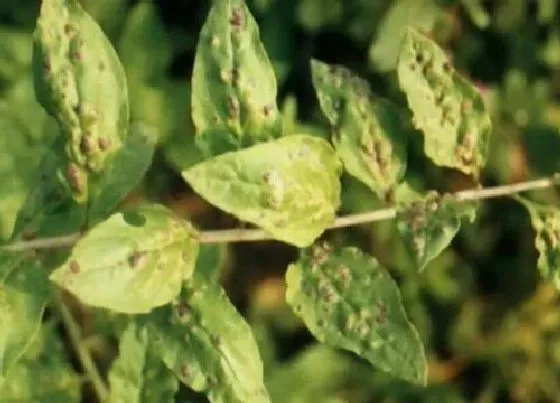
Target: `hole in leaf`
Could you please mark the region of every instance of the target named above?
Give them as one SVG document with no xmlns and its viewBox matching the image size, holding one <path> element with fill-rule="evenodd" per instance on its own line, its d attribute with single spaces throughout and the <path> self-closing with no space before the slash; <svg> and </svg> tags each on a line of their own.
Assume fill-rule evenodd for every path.
<svg viewBox="0 0 560 403">
<path fill-rule="evenodd" d="M 145 224 L 146 220 L 145 216 L 137 212 L 133 211 L 128 211 L 130 212 L 125 212 L 123 213 L 123 217 L 126 222 L 132 226 L 139 227 L 143 226 Z"/>
</svg>

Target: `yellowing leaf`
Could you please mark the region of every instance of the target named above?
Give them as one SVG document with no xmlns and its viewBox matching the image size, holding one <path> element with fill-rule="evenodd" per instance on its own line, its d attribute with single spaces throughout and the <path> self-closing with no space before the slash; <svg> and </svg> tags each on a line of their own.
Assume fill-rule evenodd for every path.
<svg viewBox="0 0 560 403">
<path fill-rule="evenodd" d="M 340 200 L 340 188 L 339 177 L 341 166 L 330 145 L 320 138 L 307 135 L 292 135 L 270 142 L 253 146 L 244 150 L 223 154 L 198 164 L 183 172 L 183 177 L 202 197 L 222 210 L 232 214 L 243 220 L 256 224 L 272 234 L 273 238 L 301 247 L 308 246 L 333 222 Z"/>
<path fill-rule="evenodd" d="M 428 192 L 425 196 L 408 189 L 405 193 L 402 186 L 397 193 L 397 210 L 396 225 L 406 247 L 412 256 L 419 270 L 424 269 L 427 264 L 441 253 L 451 242 L 461 227 L 461 219 L 468 216 L 472 221 L 476 212 L 476 205 L 470 202 L 458 202 L 454 200 L 452 195 L 440 195 L 436 192 Z"/>
<path fill-rule="evenodd" d="M 114 214 L 107 220 L 94 227 L 74 246 L 68 261 L 53 272 L 50 277 L 55 283 L 69 291 L 84 303 L 93 306 L 106 308 L 123 313 L 147 313 L 153 308 L 168 303 L 179 294 L 182 281 L 192 275 L 198 250 L 198 245 L 193 227 L 187 222 L 180 219 L 162 205 L 144 205 L 133 211 Z"/>
<path fill-rule="evenodd" d="M 483 99 L 478 91 L 472 84 L 455 72 L 442 49 L 434 42 L 414 30 L 409 29 L 401 45 L 397 69 L 400 88 L 404 92 L 413 115 L 413 125 L 424 133 L 424 152 L 437 165 L 454 168 L 477 178 L 487 159 L 489 138 L 491 131 L 491 121 Z"/>
<path fill-rule="evenodd" d="M 366 81 L 358 77 L 343 67 L 312 61 L 311 65 L 313 82 L 322 111 L 332 125 L 333 141 L 335 148 L 347 171 L 366 185 L 382 200 L 386 199 L 403 177 L 406 167 L 406 133 L 401 123 L 402 117 L 394 105 L 385 100 L 375 99 Z"/>
<path fill-rule="evenodd" d="M 518 200 L 527 210 L 529 214 L 533 228 L 536 234 L 535 239 L 535 245 L 538 252 L 538 258 L 537 265 L 542 277 L 552 282 L 556 288 L 560 290 L 560 211 L 557 206 L 547 205 L 542 205 L 519 197 Z"/>
</svg>

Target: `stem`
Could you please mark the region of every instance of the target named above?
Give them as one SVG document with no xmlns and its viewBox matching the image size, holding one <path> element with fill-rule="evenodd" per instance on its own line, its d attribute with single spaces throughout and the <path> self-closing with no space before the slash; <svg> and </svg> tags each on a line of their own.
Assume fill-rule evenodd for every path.
<svg viewBox="0 0 560 403">
<path fill-rule="evenodd" d="M 60 293 L 58 293 L 54 296 L 55 306 L 68 333 L 69 338 L 72 345 L 77 354 L 88 380 L 92 383 L 96 395 L 100 403 L 106 402 L 108 397 L 108 390 L 88 350 L 81 341 L 81 332 L 70 311 L 63 301 Z"/>
<path fill-rule="evenodd" d="M 559 178 L 555 177 L 505 185 L 461 191 L 453 194 L 456 201 L 460 202 L 482 200 L 517 194 L 522 192 L 546 189 L 556 186 L 559 182 Z M 202 243 L 220 243 L 243 242 L 270 240 L 275 239 L 267 232 L 260 229 L 226 229 L 228 230 L 204 231 L 200 232 L 198 240 Z M 23 251 L 31 249 L 55 249 L 73 246 L 81 237 L 81 232 L 64 236 L 17 242 L 0 247 L 0 251 Z M 397 213 L 396 208 L 392 207 L 363 213 L 352 214 L 335 218 L 334 223 L 326 229 L 343 228 L 362 224 L 394 219 Z"/>
<path fill-rule="evenodd" d="M 23 251 L 31 249 L 57 249 L 72 246 L 80 239 L 83 234 L 81 233 L 73 233 L 73 234 L 55 237 L 45 238 L 27 241 L 23 241 L 15 242 L 11 244 L 4 246 L 0 246 L 0 251 L 10 251 L 14 252 Z"/>
</svg>

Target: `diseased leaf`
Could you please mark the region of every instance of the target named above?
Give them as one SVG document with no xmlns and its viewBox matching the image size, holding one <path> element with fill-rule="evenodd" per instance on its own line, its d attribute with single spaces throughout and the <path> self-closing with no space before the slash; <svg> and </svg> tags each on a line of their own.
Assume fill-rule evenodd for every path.
<svg viewBox="0 0 560 403">
<path fill-rule="evenodd" d="M 461 227 L 461 219 L 465 217 L 473 221 L 476 213 L 476 204 L 469 202 L 457 202 L 452 195 L 448 194 L 441 195 L 436 192 L 429 192 L 423 195 L 410 189 L 403 191 L 401 186 L 397 194 L 397 209 L 396 226 L 407 249 L 413 258 L 419 270 L 423 270 L 428 263 L 439 255 L 451 242 Z"/>
<path fill-rule="evenodd" d="M 409 321 L 405 312 L 398 287 L 385 270 L 374 258 L 364 254 L 356 248 L 346 248 L 334 250 L 327 244 L 304 250 L 298 262 L 289 266 L 286 276 L 287 286 L 286 299 L 296 313 L 319 341 L 353 352 L 366 359 L 377 368 L 399 378 L 423 385 L 426 383 L 426 362 L 422 342 L 415 328 Z"/>
<path fill-rule="evenodd" d="M 406 133 L 400 122 L 402 118 L 394 105 L 387 101 L 374 98 L 367 82 L 343 67 L 312 61 L 311 66 L 314 87 L 323 112 L 333 127 L 333 141 L 335 148 L 347 171 L 366 185 L 382 200 L 386 198 L 402 178 L 406 168 Z"/>
<path fill-rule="evenodd" d="M 136 122 L 131 128 L 128 135 L 123 145 L 109 161 L 100 181 L 98 189 L 99 193 L 92 196 L 88 210 L 89 222 L 91 223 L 100 218 L 104 218 L 110 214 L 118 204 L 140 181 L 150 166 L 155 149 L 157 138 L 157 133 L 153 128 Z"/>
<path fill-rule="evenodd" d="M 257 346 L 250 328 L 231 303 L 220 286 L 195 273 L 193 277 L 187 282 L 180 298 L 170 307 L 161 308 L 153 312 L 144 321 L 149 330 L 152 349 L 185 385 L 196 391 L 206 393 L 211 403 L 270 403 L 263 381 L 263 370 Z"/>
<path fill-rule="evenodd" d="M 44 310 L 48 300 L 49 294 L 48 280 L 45 274 L 44 268 L 38 259 L 21 254 L 0 252 L 0 387 L 11 369 L 20 359 L 36 336 L 39 330 Z"/>
<path fill-rule="evenodd" d="M 560 290 L 560 211 L 557 206 L 539 204 L 520 197 L 516 198 L 527 210 L 529 214 L 532 226 L 536 234 L 535 239 L 535 246 L 538 252 L 537 266 L 543 278 L 552 282 L 556 288 Z"/>
<path fill-rule="evenodd" d="M 95 21 L 82 9 L 77 0 L 43 0 L 34 36 L 33 66 L 35 87 L 37 98 L 43 106 L 59 123 L 66 141 L 65 153 L 67 158 L 67 163 L 60 175 L 66 178 L 66 183 L 74 198 L 82 204 L 88 197 L 88 190 L 95 181 L 95 175 L 104 170 L 106 158 L 120 148 L 127 131 L 129 115 L 127 91 L 125 74 L 113 47 Z"/>
<path fill-rule="evenodd" d="M 277 91 L 274 71 L 261 42 L 258 27 L 243 0 L 216 0 L 213 4 L 207 19 L 201 31 L 195 57 L 192 79 L 192 117 L 196 130 L 197 144 L 207 157 L 238 149 L 281 136 L 281 119 L 277 109 L 276 98 Z"/>
<path fill-rule="evenodd" d="M 171 371 L 164 367 L 161 361 L 155 357 L 150 348 L 147 327 L 140 328 L 132 321 L 121 335 L 119 346 L 119 354 L 109 372 L 110 396 L 109 403 L 137 403 L 152 402 L 163 403 L 175 401 L 174 397 L 179 387 L 178 381 Z"/>
<path fill-rule="evenodd" d="M 400 88 L 406 95 L 409 107 L 412 111 L 414 126 L 424 133 L 424 152 L 437 165 L 454 168 L 477 178 L 487 159 L 489 138 L 491 130 L 491 121 L 483 99 L 477 89 L 464 78 L 455 72 L 444 52 L 433 41 L 409 28 L 401 45 L 397 70 Z"/>
<path fill-rule="evenodd" d="M 94 227 L 74 246 L 68 260 L 51 274 L 50 279 L 72 293 L 83 303 L 93 306 L 106 308 L 123 313 L 147 313 L 153 308 L 168 303 L 179 294 L 182 281 L 192 275 L 198 250 L 198 244 L 193 227 L 187 222 L 180 219 L 162 205 L 144 205 L 134 210 L 114 214 L 110 218 Z"/>
<path fill-rule="evenodd" d="M 301 247 L 309 246 L 332 222 L 340 202 L 340 164 L 329 144 L 322 139 L 307 135 L 293 135 L 263 144 L 253 146 L 245 150 L 223 154 L 198 164 L 183 172 L 183 177 L 202 197 L 222 210 L 232 214 L 245 221 L 256 224 L 272 234 L 277 239 Z"/>
</svg>

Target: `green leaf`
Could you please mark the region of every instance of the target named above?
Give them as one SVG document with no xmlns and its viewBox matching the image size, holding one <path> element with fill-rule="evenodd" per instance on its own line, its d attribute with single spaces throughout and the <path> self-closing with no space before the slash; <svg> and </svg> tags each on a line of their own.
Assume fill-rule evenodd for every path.
<svg viewBox="0 0 560 403">
<path fill-rule="evenodd" d="M 17 215 L 11 240 L 33 237 L 43 237 L 65 235 L 81 230 L 86 221 L 86 206 L 77 204 L 73 199 L 68 198 L 63 185 L 57 175 L 57 171 L 65 159 L 57 151 L 64 146 L 62 137 L 58 137 L 51 146 L 44 154 L 36 171 L 26 198 Z"/>
<path fill-rule="evenodd" d="M 245 221 L 256 224 L 272 234 L 273 238 L 301 247 L 309 246 L 332 222 L 340 202 L 340 164 L 329 144 L 322 139 L 307 135 L 293 135 L 263 144 L 253 146 L 247 149 L 218 156 L 198 164 L 183 172 L 184 179 L 205 199 L 222 210 L 232 214 Z"/>
<path fill-rule="evenodd" d="M 0 27 L 0 81 L 10 81 L 16 79 L 29 71 L 27 70 L 31 63 L 31 40 L 30 36 L 27 32 L 8 28 L 4 25 Z"/>
<path fill-rule="evenodd" d="M 52 403 L 79 403 L 81 400 L 81 386 L 79 377 L 67 366 L 57 363 L 46 363 L 39 361 L 25 361 L 15 366 L 9 375 L 3 388 L 0 388 L 3 403 L 27 403 L 31 402 Z"/>
<path fill-rule="evenodd" d="M 428 263 L 439 255 L 451 242 L 461 227 L 461 218 L 468 217 L 472 222 L 476 213 L 476 205 L 470 202 L 459 202 L 450 194 L 441 195 L 436 192 L 429 192 L 423 195 L 410 189 L 403 191 L 401 186 L 397 194 L 397 209 L 396 226 L 407 249 L 413 258 L 419 270 L 423 270 Z"/>
<path fill-rule="evenodd" d="M 0 387 L 11 369 L 20 359 L 36 336 L 39 330 L 44 310 L 49 297 L 49 284 L 42 265 L 37 259 L 20 254 L 0 252 Z"/>
<path fill-rule="evenodd" d="M 223 243 L 219 244 L 204 244 L 200 246 L 199 253 L 196 263 L 195 270 L 198 275 L 203 277 L 210 282 L 219 283 L 222 275 L 222 269 L 226 263 L 228 256 L 228 245 Z"/>
<path fill-rule="evenodd" d="M 267 378 L 267 385 L 273 402 L 295 403 L 302 402 L 326 402 L 335 395 L 341 393 L 348 384 L 352 372 L 363 372 L 364 368 L 357 363 L 351 356 L 323 344 L 316 343 L 308 347 L 289 361 L 284 363 Z"/>
<path fill-rule="evenodd" d="M 212 403 L 269 403 L 270 399 L 263 383 L 263 370 L 257 346 L 250 328 L 231 303 L 220 286 L 195 273 L 193 277 L 187 282 L 181 296 L 172 306 L 159 309 L 146 318 L 146 325 L 149 330 L 152 349 L 185 385 L 196 391 L 204 392 Z"/>
<path fill-rule="evenodd" d="M 44 141 L 40 138 L 34 138 L 31 128 L 25 120 L 10 111 L 7 105 L 0 104 L 0 149 L 2 153 L 0 160 L 0 182 L 2 186 L 0 205 L 0 241 L 9 239 L 13 231 L 18 211 L 26 198 L 33 185 L 34 175 L 39 166 L 42 155 L 46 149 Z"/>
<path fill-rule="evenodd" d="M 406 169 L 406 133 L 400 122 L 402 118 L 394 105 L 384 100 L 375 100 L 367 82 L 343 67 L 311 61 L 313 83 L 323 112 L 333 127 L 333 143 L 347 171 L 366 185 L 381 199 L 385 199 L 403 177 Z"/>
<path fill-rule="evenodd" d="M 532 226 L 536 234 L 535 239 L 535 246 L 538 252 L 537 266 L 543 278 L 552 282 L 556 288 L 560 290 L 560 211 L 557 206 L 539 204 L 517 196 L 517 200 L 528 210 Z"/>
<path fill-rule="evenodd" d="M 122 148 L 119 149 L 109 162 L 98 187 L 99 193 L 93 196 L 88 209 L 89 223 L 93 222 L 97 219 L 104 218 L 109 215 L 118 204 L 140 181 L 150 166 L 155 149 L 157 138 L 157 134 L 154 128 L 138 123 L 132 126 Z"/>
<path fill-rule="evenodd" d="M 127 90 L 125 74 L 114 49 L 96 22 L 84 11 L 76 0 L 43 0 L 34 36 L 33 68 L 35 88 L 38 100 L 43 106 L 59 123 L 67 142 L 65 151 L 68 161 L 63 173 L 74 198 L 81 203 L 87 200 L 90 181 L 95 181 L 95 175 L 104 169 L 106 158 L 117 150 L 126 136 L 129 116 Z"/>
<path fill-rule="evenodd" d="M 140 328 L 132 321 L 121 335 L 119 346 L 119 354 L 109 372 L 110 395 L 109 402 L 114 403 L 141 403 L 146 402 L 171 403 L 175 401 L 174 397 L 179 387 L 177 379 L 155 356 L 149 347 L 149 341 L 147 327 Z"/>
<path fill-rule="evenodd" d="M 489 138 L 491 131 L 491 121 L 483 99 L 477 89 L 468 81 L 455 72 L 444 52 L 433 41 L 409 28 L 401 45 L 397 70 L 400 88 L 406 95 L 409 107 L 412 111 L 414 126 L 424 133 L 424 152 L 437 165 L 454 168 L 477 178 L 487 159 Z"/>
<path fill-rule="evenodd" d="M 158 15 L 157 6 L 151 2 L 140 2 L 129 11 L 125 26 L 119 40 L 118 51 L 121 58 L 129 80 L 147 81 L 166 74 L 166 70 L 172 59 L 173 53 L 170 39 Z"/>
<path fill-rule="evenodd" d="M 45 322 L 41 329 L 20 361 L 10 371 L 3 385 L 0 385 L 0 395 L 3 403 L 27 403 L 31 402 L 52 403 L 79 403 L 81 399 L 81 393 L 82 379 L 72 368 L 67 356 L 67 352 L 52 322 Z"/>
<path fill-rule="evenodd" d="M 172 80 L 167 78 L 167 70 L 170 66 L 173 54 L 172 38 L 168 34 L 159 16 L 156 5 L 151 2 L 141 2 L 132 9 L 129 15 L 118 44 L 118 51 L 127 74 L 131 119 L 135 121 L 140 121 L 158 129 L 158 135 L 159 141 L 166 139 L 175 134 L 192 138 L 190 116 L 185 112 L 190 110 L 189 100 L 190 96 L 187 80 Z"/>
<path fill-rule="evenodd" d="M 198 245 L 193 227 L 187 222 L 180 219 L 164 207 L 159 205 L 145 205 L 136 209 L 112 215 L 109 219 L 95 226 L 75 245 L 67 262 L 55 270 L 50 277 L 53 281 L 73 294 L 82 302 L 91 306 L 107 308 L 122 313 L 147 313 L 153 308 L 168 303 L 179 294 L 182 281 L 190 277 L 193 271 L 198 249 Z"/>
<path fill-rule="evenodd" d="M 260 38 L 258 26 L 243 0 L 216 0 L 213 4 L 207 19 L 201 31 L 195 57 L 192 79 L 192 117 L 196 130 L 197 144 L 207 156 L 211 156 L 238 149 L 281 136 L 281 121 L 276 102 L 277 87 L 273 69 Z"/>
<path fill-rule="evenodd" d="M 356 248 L 345 248 L 334 251 L 328 244 L 303 251 L 298 262 L 289 266 L 286 276 L 287 286 L 286 299 L 295 312 L 319 341 L 356 353 L 367 360 L 376 367 L 396 377 L 415 383 L 424 385 L 426 381 L 426 362 L 422 342 L 415 328 L 409 321 L 405 312 L 398 287 L 385 270 L 374 258 L 364 254 Z"/>
<path fill-rule="evenodd" d="M 376 33 L 374 42 L 372 44 L 369 51 L 369 57 L 379 71 L 385 72 L 394 70 L 397 65 L 400 44 L 406 34 L 408 28 L 411 27 L 427 32 L 431 31 L 437 20 L 439 10 L 438 6 L 434 0 L 399 0 L 391 2 L 391 6 L 382 20 Z"/>
</svg>

